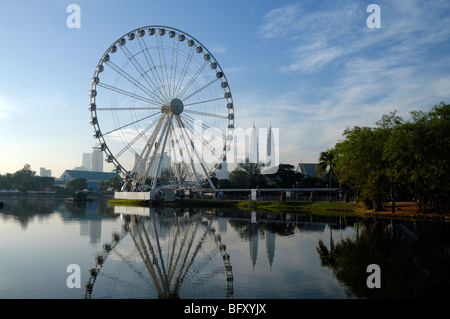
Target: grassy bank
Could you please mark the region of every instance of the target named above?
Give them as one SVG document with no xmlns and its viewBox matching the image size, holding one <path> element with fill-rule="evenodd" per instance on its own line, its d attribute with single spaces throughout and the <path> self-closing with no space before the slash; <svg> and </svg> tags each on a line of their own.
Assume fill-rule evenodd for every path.
<svg viewBox="0 0 450 319">
<path fill-rule="evenodd" d="M 108 202 L 109 204 L 116 205 L 138 206 L 153 207 L 197 207 L 220 208 L 233 208 L 245 210 L 278 211 L 296 211 L 333 212 L 340 212 L 355 213 L 361 210 L 361 204 L 338 202 L 321 202 L 299 201 L 251 201 L 205 200 L 177 200 L 173 202 L 165 202 L 161 200 L 149 200 L 145 201 L 139 200 L 131 200 L 113 199 Z"/>
<path fill-rule="evenodd" d="M 385 211 L 375 212 L 372 210 L 366 210 L 361 203 L 330 202 L 302 201 L 244 201 L 222 200 L 193 200 L 191 199 L 177 200 L 173 202 L 165 202 L 162 200 L 129 200 L 113 199 L 107 203 L 114 205 L 153 207 L 193 207 L 216 208 L 231 208 L 245 210 L 272 211 L 273 212 L 307 212 L 315 214 L 328 215 L 343 214 L 347 215 L 373 217 L 381 218 L 398 219 L 423 220 L 450 221 L 450 214 L 426 214 L 417 212 L 417 206 L 413 203 L 399 203 L 397 204 L 395 213 L 392 213 L 387 205 Z"/>
</svg>

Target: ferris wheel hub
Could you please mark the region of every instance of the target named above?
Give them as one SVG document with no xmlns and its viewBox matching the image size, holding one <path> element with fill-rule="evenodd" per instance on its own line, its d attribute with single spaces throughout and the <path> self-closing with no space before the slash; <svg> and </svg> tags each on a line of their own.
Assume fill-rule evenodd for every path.
<svg viewBox="0 0 450 319">
<path fill-rule="evenodd" d="M 170 110 L 171 110 L 173 114 L 178 115 L 182 113 L 184 108 L 184 104 L 183 103 L 180 99 L 176 98 L 174 98 L 170 103 Z"/>
</svg>

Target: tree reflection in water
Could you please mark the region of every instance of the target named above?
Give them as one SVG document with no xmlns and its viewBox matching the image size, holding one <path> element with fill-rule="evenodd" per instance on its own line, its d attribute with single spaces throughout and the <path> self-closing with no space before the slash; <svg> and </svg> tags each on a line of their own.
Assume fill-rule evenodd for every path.
<svg viewBox="0 0 450 319">
<path fill-rule="evenodd" d="M 346 293 L 349 297 L 362 298 L 441 298 L 450 296 L 450 233 L 450 225 L 446 223 L 416 222 L 404 222 L 389 220 L 368 218 L 359 221 L 355 226 L 359 228 L 355 239 L 344 239 L 335 244 L 333 240 L 330 227 L 330 240 L 328 248 L 323 241 L 319 239 L 317 249 L 322 265 L 331 268 L 336 278 L 347 287 Z M 381 288 L 368 288 L 366 284 L 367 277 L 371 274 L 366 272 L 367 266 L 374 263 L 381 267 Z"/>
</svg>

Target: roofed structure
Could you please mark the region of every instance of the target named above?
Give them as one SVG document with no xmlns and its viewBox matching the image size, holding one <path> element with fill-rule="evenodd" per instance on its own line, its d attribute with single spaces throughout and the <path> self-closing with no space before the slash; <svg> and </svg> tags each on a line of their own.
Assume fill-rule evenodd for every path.
<svg viewBox="0 0 450 319">
<path fill-rule="evenodd" d="M 100 180 L 104 180 L 105 181 L 114 177 L 118 177 L 121 181 L 121 178 L 119 174 L 111 172 L 87 171 L 79 170 L 66 170 L 56 182 L 64 185 L 68 182 L 74 179 L 82 178 L 86 179 L 88 184 L 88 188 L 91 188 L 98 191 L 98 185 L 97 185 Z"/>
<path fill-rule="evenodd" d="M 315 178 L 318 177 L 318 173 L 316 170 L 317 163 L 299 163 L 297 166 L 296 171 L 300 173 L 304 176 L 307 177 L 311 177 Z"/>
</svg>

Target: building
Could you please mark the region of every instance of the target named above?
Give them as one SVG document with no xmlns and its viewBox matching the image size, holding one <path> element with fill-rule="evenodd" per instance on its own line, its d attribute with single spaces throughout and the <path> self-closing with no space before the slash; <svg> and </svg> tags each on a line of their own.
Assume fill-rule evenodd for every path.
<svg viewBox="0 0 450 319">
<path fill-rule="evenodd" d="M 66 183 L 74 179 L 81 178 L 86 179 L 88 184 L 88 188 L 91 188 L 96 191 L 98 190 L 98 183 L 101 179 L 105 181 L 113 177 L 117 177 L 121 180 L 120 174 L 109 172 L 97 172 L 93 171 L 71 170 L 67 170 L 63 172 L 60 178 L 55 181 L 58 185 L 65 187 Z"/>
<path fill-rule="evenodd" d="M 40 177 L 51 177 L 51 170 L 49 169 L 45 169 L 45 167 L 41 167 L 40 170 Z"/>
<path fill-rule="evenodd" d="M 317 163 L 299 163 L 297 166 L 296 171 L 300 173 L 305 177 L 311 177 L 316 178 L 318 177 L 318 173 L 316 170 Z"/>
<path fill-rule="evenodd" d="M 91 171 L 99 172 L 103 172 L 103 152 L 99 150 L 97 149 L 99 148 L 94 147 L 92 152 L 91 155 L 91 168 L 90 166 Z"/>
<path fill-rule="evenodd" d="M 91 157 L 92 157 L 91 153 L 83 153 L 82 155 L 82 159 L 81 170 L 90 170 L 91 168 Z"/>
</svg>

